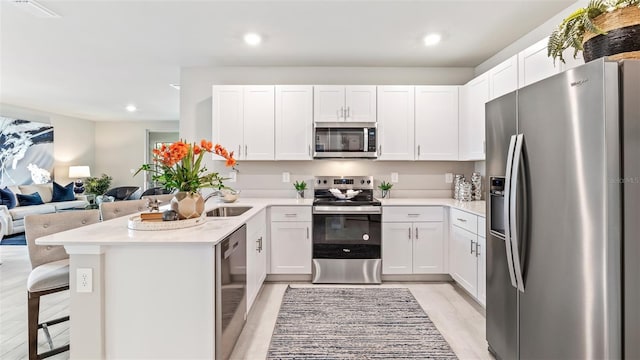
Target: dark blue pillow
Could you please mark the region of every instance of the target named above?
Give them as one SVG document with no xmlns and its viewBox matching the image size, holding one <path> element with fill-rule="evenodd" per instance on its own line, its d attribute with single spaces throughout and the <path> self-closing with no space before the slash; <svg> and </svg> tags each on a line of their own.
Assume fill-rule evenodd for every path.
<svg viewBox="0 0 640 360">
<path fill-rule="evenodd" d="M 12 209 L 12 208 L 16 207 L 17 203 L 16 202 L 16 198 L 14 194 L 11 190 L 6 187 L 4 189 L 0 189 L 0 204 L 3 205 L 7 206 L 8 209 Z"/>
<path fill-rule="evenodd" d="M 20 194 L 16 194 L 20 206 L 27 206 L 44 204 L 38 192 L 36 192 L 29 195 Z"/>
<path fill-rule="evenodd" d="M 63 187 L 63 186 L 55 182 L 53 182 L 52 202 L 57 202 L 70 201 L 75 200 L 75 195 L 73 190 L 74 186 L 73 182 Z"/>
</svg>

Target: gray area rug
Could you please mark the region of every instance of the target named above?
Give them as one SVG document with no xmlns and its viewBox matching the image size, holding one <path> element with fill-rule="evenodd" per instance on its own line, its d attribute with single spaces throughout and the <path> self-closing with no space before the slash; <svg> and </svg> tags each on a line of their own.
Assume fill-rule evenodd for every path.
<svg viewBox="0 0 640 360">
<path fill-rule="evenodd" d="M 457 359 L 449 345 L 420 306 L 408 289 L 398 288 L 289 288 L 285 293 L 272 338 L 267 359 Z"/>
</svg>

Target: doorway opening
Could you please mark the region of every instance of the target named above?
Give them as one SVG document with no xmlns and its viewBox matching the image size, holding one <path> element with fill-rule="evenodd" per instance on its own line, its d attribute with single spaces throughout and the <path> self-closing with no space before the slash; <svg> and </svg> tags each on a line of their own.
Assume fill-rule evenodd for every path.
<svg viewBox="0 0 640 360">
<path fill-rule="evenodd" d="M 147 136 L 146 137 L 147 149 L 145 157 L 145 163 L 149 164 L 153 164 L 153 150 L 161 148 L 163 144 L 168 145 L 179 140 L 179 133 L 175 131 L 165 131 L 147 130 L 146 132 Z M 144 172 L 144 182 L 145 186 L 144 190 L 155 187 L 160 186 L 160 185 L 153 181 L 151 174 L 148 172 Z"/>
</svg>

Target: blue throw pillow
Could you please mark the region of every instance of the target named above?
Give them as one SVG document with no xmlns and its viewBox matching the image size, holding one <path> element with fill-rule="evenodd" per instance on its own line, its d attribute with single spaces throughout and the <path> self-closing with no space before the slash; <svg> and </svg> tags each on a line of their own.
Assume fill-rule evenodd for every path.
<svg viewBox="0 0 640 360">
<path fill-rule="evenodd" d="M 16 202 L 16 198 L 14 194 L 11 190 L 6 187 L 4 189 L 0 189 L 0 204 L 3 205 L 7 206 L 8 209 L 12 209 L 12 208 L 16 207 L 17 203 Z"/>
<path fill-rule="evenodd" d="M 44 204 L 38 192 L 36 192 L 29 195 L 20 194 L 16 194 L 20 206 L 28 206 Z"/>
<path fill-rule="evenodd" d="M 75 200 L 75 195 L 73 190 L 74 186 L 73 182 L 63 187 L 63 186 L 55 182 L 53 182 L 52 202 L 56 202 L 71 201 Z"/>
</svg>

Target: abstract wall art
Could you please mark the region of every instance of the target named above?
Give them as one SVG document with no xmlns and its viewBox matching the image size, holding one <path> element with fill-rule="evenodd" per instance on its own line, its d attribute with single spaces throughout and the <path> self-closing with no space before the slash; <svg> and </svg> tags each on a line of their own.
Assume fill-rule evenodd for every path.
<svg viewBox="0 0 640 360">
<path fill-rule="evenodd" d="M 4 117 L 0 117 L 0 188 L 11 185 L 31 184 L 44 181 L 53 170 L 54 160 L 53 146 L 54 132 L 53 126 L 49 124 Z"/>
</svg>

